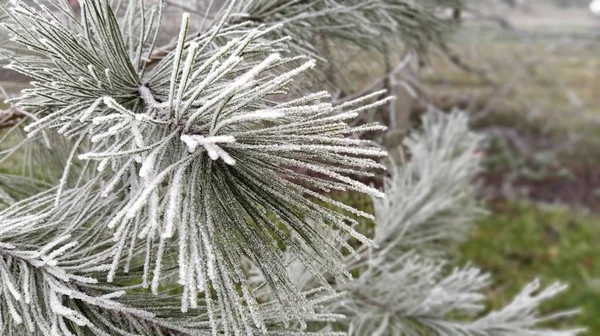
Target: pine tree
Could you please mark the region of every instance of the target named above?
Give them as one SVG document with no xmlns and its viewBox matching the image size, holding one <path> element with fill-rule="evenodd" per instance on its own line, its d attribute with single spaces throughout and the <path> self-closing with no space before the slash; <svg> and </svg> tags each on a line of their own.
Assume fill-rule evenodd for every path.
<svg viewBox="0 0 600 336">
<path fill-rule="evenodd" d="M 399 37 L 407 47 L 423 52 L 431 43 L 443 43 L 447 22 L 434 14 L 443 1 L 428 1 L 418 5 L 406 0 L 331 1 L 327 0 L 231 0 L 218 9 L 216 2 L 184 4 L 200 13 L 199 17 L 184 13 L 174 44 L 159 47 L 166 2 L 82 0 L 76 12 L 68 1 L 48 0 L 45 4 L 14 1 L 3 7 L 5 31 L 12 38 L 4 53 L 10 69 L 32 78 L 32 86 L 10 100 L 10 112 L 21 116 L 3 132 L 1 160 L 10 171 L 0 176 L 0 335 L 420 335 L 576 335 L 580 329 L 554 331 L 539 329 L 537 324 L 572 312 L 541 317 L 535 312 L 539 303 L 565 289 L 558 283 L 538 292 L 539 284 L 533 281 L 505 309 L 484 314 L 484 290 L 490 283 L 489 276 L 473 266 L 449 269 L 441 251 L 461 240 L 480 210 L 475 204 L 472 180 L 479 170 L 478 152 L 483 139 L 469 130 L 467 116 L 459 112 L 446 115 L 433 110 L 423 117 L 422 128 L 404 141 L 405 161 L 384 163 L 386 153 L 377 143 L 351 135 L 386 130 L 381 124 L 351 124 L 360 113 L 386 105 L 393 99 L 378 91 L 335 105 L 326 91 L 310 92 L 302 82 L 320 77 L 316 60 L 325 58 L 324 44 L 314 43 L 314 34 L 362 48 L 378 49 L 377 36 Z M 374 200 L 375 216 L 330 198 L 333 191 L 369 194 Z M 365 181 L 387 170 L 391 173 L 382 192 Z M 360 216 L 375 222 L 374 236 L 358 231 Z"/>
</svg>

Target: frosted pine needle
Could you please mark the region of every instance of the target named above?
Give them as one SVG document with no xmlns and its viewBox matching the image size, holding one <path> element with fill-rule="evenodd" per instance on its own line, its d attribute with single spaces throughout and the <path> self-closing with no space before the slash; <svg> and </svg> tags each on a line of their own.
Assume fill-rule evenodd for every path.
<svg viewBox="0 0 600 336">
<path fill-rule="evenodd" d="M 311 195 L 310 186 L 329 185 L 339 190 L 353 190 L 381 197 L 380 191 L 355 180 L 353 176 L 368 175 L 366 170 L 381 167 L 376 161 L 387 154 L 368 141 L 353 141 L 343 136 L 354 131 L 344 121 L 354 117 L 363 110 L 374 108 L 386 102 L 366 103 L 371 97 L 338 107 L 320 100 L 327 97 L 323 92 L 278 103 L 273 97 L 285 91 L 293 78 L 315 66 L 314 61 L 308 61 L 289 71 L 284 66 L 278 75 L 273 70 L 296 59 L 283 56 L 284 44 L 265 43 L 261 40 L 272 28 L 211 32 L 214 37 L 226 36 L 231 41 L 221 48 L 210 48 L 205 36 L 191 38 L 187 35 L 189 16 L 184 16 L 176 48 L 150 71 L 134 60 L 126 41 L 111 43 L 105 34 L 81 34 L 78 40 L 59 47 L 52 36 L 70 34 L 66 26 L 54 25 L 51 30 L 18 35 L 20 40 L 35 38 L 48 40 L 46 52 L 31 64 L 43 63 L 54 76 L 47 81 L 69 83 L 72 75 L 61 70 L 68 66 L 54 67 L 44 61 L 45 54 L 67 52 L 62 57 L 68 60 L 73 52 L 91 59 L 77 76 L 94 85 L 80 100 L 80 105 L 59 106 L 45 113 L 27 129 L 32 133 L 47 127 L 61 129 L 64 135 L 84 137 L 83 152 L 77 157 L 102 170 L 109 166 L 111 171 L 94 179 L 102 184 L 101 198 L 108 200 L 124 190 L 127 196 L 93 225 L 114 230 L 112 261 L 107 279 L 113 282 L 122 266 L 129 272 L 133 254 L 144 254 L 144 285 L 152 272 L 151 289 L 156 294 L 164 280 L 169 254 L 179 254 L 179 280 L 186 296 L 213 288 L 217 294 L 218 303 L 209 314 L 229 316 L 229 327 L 237 330 L 264 329 L 263 320 L 244 310 L 243 306 L 256 304 L 250 290 L 239 297 L 233 284 L 247 282 L 239 264 L 242 259 L 251 259 L 263 272 L 280 303 L 294 308 L 287 318 L 298 318 L 303 306 L 310 312 L 313 308 L 281 274 L 285 271 L 284 250 L 272 244 L 274 235 L 287 244 L 295 244 L 290 236 L 303 237 L 304 241 L 291 249 L 314 272 L 323 265 L 336 277 L 346 277 L 341 253 L 304 222 L 309 219 L 340 229 L 369 245 L 369 240 L 351 228 L 355 219 L 313 202 L 299 194 L 305 191 Z M 41 80 L 39 88 L 18 102 L 24 107 L 35 107 L 53 97 L 72 99 L 67 92 Z M 84 4 L 85 23 L 94 31 L 119 30 L 120 26 L 98 27 L 96 10 L 101 11 L 104 20 L 114 21 L 104 4 Z M 370 216 L 342 204 L 319 197 L 356 215 Z M 94 44 L 110 46 L 106 54 L 93 55 Z M 197 304 L 194 299 L 181 300 L 183 311 Z M 27 19 L 43 20 L 32 9 Z M 109 69 L 110 76 L 102 76 L 98 69 Z M 137 239 L 147 240 L 144 244 L 134 244 Z M 35 71 L 20 67 L 26 74 Z M 57 203 L 64 198 L 59 191 Z M 126 63 L 115 63 L 115 57 Z M 74 43 L 83 46 L 75 50 Z"/>
</svg>

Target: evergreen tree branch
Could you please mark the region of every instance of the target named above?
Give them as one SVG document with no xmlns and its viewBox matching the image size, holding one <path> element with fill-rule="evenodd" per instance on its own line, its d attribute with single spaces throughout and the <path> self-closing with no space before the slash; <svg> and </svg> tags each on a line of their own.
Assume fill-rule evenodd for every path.
<svg viewBox="0 0 600 336">
<path fill-rule="evenodd" d="M 473 181 L 480 169 L 479 152 L 483 138 L 469 130 L 466 114 L 455 112 L 447 115 L 431 110 L 422 120 L 422 129 L 406 139 L 405 144 L 410 160 L 403 163 L 393 163 L 390 179 L 386 181 L 386 200 L 375 200 L 376 224 L 374 240 L 378 245 L 364 262 L 348 260 L 348 270 L 360 270 L 360 274 L 351 282 L 339 285 L 338 289 L 350 294 L 332 305 L 331 310 L 349 316 L 349 335 L 420 335 L 423 331 L 433 335 L 480 336 L 511 335 L 578 335 L 584 329 L 549 330 L 540 328 L 540 324 L 577 313 L 574 311 L 561 312 L 540 317 L 537 311 L 541 302 L 554 297 L 565 290 L 566 286 L 556 283 L 542 290 L 537 280 L 525 287 L 512 303 L 497 311 L 483 314 L 485 296 L 482 292 L 490 286 L 490 277 L 479 269 L 469 266 L 449 271 L 444 260 L 432 259 L 431 255 L 439 258 L 440 247 L 464 238 L 474 217 L 481 212 L 473 202 L 474 194 Z M 437 249 L 433 254 L 428 247 Z"/>
<path fill-rule="evenodd" d="M 405 0 L 330 1 L 231 0 L 206 27 L 207 11 L 198 33 L 190 33 L 190 15 L 184 15 L 176 43 L 165 51 L 155 48 L 165 2 L 149 7 L 135 0 L 81 1 L 81 19 L 77 20 L 64 1 L 50 0 L 52 9 L 15 0 L 6 10 L 13 42 L 34 52 L 10 55 L 9 67 L 35 80 L 32 87 L 9 102 L 24 115 L 9 131 L 25 128 L 28 138 L 1 152 L 3 161 L 27 146 L 26 165 L 41 162 L 31 173 L 47 172 L 43 177 L 51 183 L 34 187 L 34 195 L 4 189 L 0 225 L 0 320 L 6 334 L 125 335 L 340 335 L 334 325 L 346 318 L 350 335 L 392 334 L 417 335 L 425 331 L 439 335 L 542 335 L 539 325 L 564 313 L 541 317 L 536 312 L 539 303 L 565 289 L 558 284 L 536 294 L 540 284 L 532 283 L 506 308 L 481 316 L 488 276 L 472 266 L 449 270 L 444 261 L 430 258 L 463 238 L 479 209 L 473 202 L 473 177 L 479 170 L 480 137 L 469 131 L 465 115 L 430 113 L 423 120 L 423 130 L 406 139 L 409 161 L 393 164 L 384 190 L 390 199 L 380 200 L 384 193 L 355 179 L 386 168 L 377 161 L 387 154 L 371 141 L 349 137 L 355 133 L 386 129 L 376 123 L 352 127 L 346 122 L 391 100 L 378 91 L 333 105 L 327 92 L 289 94 L 300 75 L 314 67 L 315 62 L 295 54 L 324 55 L 310 39 L 315 33 L 363 47 L 382 44 L 376 34 L 396 34 L 420 49 L 427 39 L 442 40 L 444 22 L 435 14 L 437 6 L 460 6 L 460 2 L 433 0 L 418 4 Z M 325 196 L 332 191 L 359 192 L 376 197 L 376 217 Z M 356 231 L 356 215 L 377 221 L 373 240 Z M 363 245 L 357 252 L 349 242 L 352 237 Z M 556 335 L 575 335 L 581 330 L 556 331 Z M 349 261 L 368 252 L 368 260 Z M 42 150 L 52 155 L 31 157 Z"/>
<path fill-rule="evenodd" d="M 464 239 L 473 219 L 482 212 L 474 201 L 475 188 L 472 181 L 481 169 L 480 163 L 483 140 L 482 136 L 469 131 L 468 118 L 464 113 L 456 112 L 446 115 L 437 111 L 431 111 L 422 118 L 422 130 L 411 134 L 404 142 L 406 162 L 394 162 L 390 170 L 392 175 L 385 183 L 386 198 L 382 200 L 374 199 L 375 212 L 378 225 L 374 240 L 381 249 L 377 254 L 383 256 L 389 252 L 394 259 L 394 251 L 406 251 L 415 248 L 427 253 L 434 251 L 441 252 L 440 246 L 451 245 Z"/>
<path fill-rule="evenodd" d="M 214 333 L 221 328 L 225 334 L 251 334 L 256 329 L 266 333 L 267 325 L 241 267 L 240 259 L 248 257 L 262 270 L 286 320 L 303 319 L 307 312 L 314 314 L 315 308 L 286 277 L 283 248 L 273 244 L 273 237 L 282 242 L 327 287 L 327 280 L 318 273 L 316 265 L 327 266 L 334 277 L 346 277 L 340 253 L 303 222 L 311 218 L 336 227 L 368 244 L 368 240 L 352 228 L 356 220 L 300 196 L 307 190 L 297 179 L 308 182 L 323 190 L 352 190 L 378 196 L 380 192 L 353 179 L 351 175 L 370 175 L 364 169 L 383 168 L 374 160 L 386 154 L 368 141 L 347 139 L 355 130 L 344 122 L 361 112 L 385 103 L 388 99 L 371 104 L 364 104 L 368 96 L 337 106 L 319 101 L 329 97 L 323 92 L 279 103 L 270 98 L 287 91 L 289 82 L 315 64 L 311 61 L 273 77 L 269 71 L 299 59 L 281 56 L 278 52 L 286 47 L 279 41 L 268 41 L 263 38 L 277 28 L 249 29 L 242 25 L 225 27 L 221 24 L 209 29 L 209 33 L 187 42 L 189 16 L 184 16 L 177 47 L 147 73 L 141 54 L 151 55 L 154 42 L 145 43 L 154 31 L 152 10 L 140 26 L 138 40 L 129 39 L 110 5 L 90 1 L 82 3 L 83 30 L 52 21 L 33 8 L 23 5 L 8 9 L 16 21 L 37 27 L 29 32 L 11 28 L 17 43 L 34 46 L 38 54 L 32 57 L 13 57 L 10 67 L 36 79 L 35 87 L 15 99 L 17 106 L 30 110 L 36 119 L 25 128 L 29 136 L 52 130 L 74 141 L 55 193 L 54 204 L 48 213 L 63 217 L 72 209 L 87 205 L 76 194 L 86 191 L 103 215 L 95 217 L 86 216 L 86 223 L 95 229 L 99 238 L 112 233 L 112 247 L 94 257 L 112 257 L 106 280 L 113 283 L 120 269 L 127 271 L 134 256 L 143 255 L 142 285 L 157 295 L 171 262 L 167 256 L 177 254 L 178 282 L 182 287 L 181 311 L 185 313 L 198 307 L 198 294 L 205 292 L 209 323 Z M 364 217 L 368 214 L 323 197 L 324 201 Z M 76 165 L 100 172 L 96 176 L 77 175 Z M 298 174 L 294 167 L 303 167 L 324 177 L 319 178 Z M 66 193 L 72 175 L 84 183 Z M 214 47 L 214 38 L 231 39 L 222 47 Z M 70 224 L 76 226 L 80 218 Z"/>
</svg>

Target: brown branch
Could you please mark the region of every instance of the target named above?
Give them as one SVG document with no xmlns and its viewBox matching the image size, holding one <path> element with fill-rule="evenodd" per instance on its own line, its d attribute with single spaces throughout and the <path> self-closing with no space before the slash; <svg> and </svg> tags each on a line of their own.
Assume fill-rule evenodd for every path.
<svg viewBox="0 0 600 336">
<path fill-rule="evenodd" d="M 441 52 L 453 65 L 466 72 L 477 76 L 487 85 L 494 86 L 498 86 L 490 76 L 489 72 L 484 69 L 479 68 L 474 66 L 463 60 L 459 54 L 455 52 L 443 43 L 440 47 Z"/>
<path fill-rule="evenodd" d="M 386 73 L 369 84 L 359 91 L 351 95 L 346 96 L 341 99 L 336 100 L 334 103 L 337 104 L 341 104 L 358 98 L 366 94 L 380 89 L 384 87 L 384 83 L 389 79 L 389 77 L 397 75 L 400 72 L 407 66 L 412 57 L 408 56 L 402 59 L 396 66 L 394 69 Z"/>
<path fill-rule="evenodd" d="M 26 113 L 25 113 L 20 109 L 12 107 L 7 110 L 0 111 L 0 130 L 2 129 L 9 128 L 14 126 L 24 118 L 26 117 Z"/>
</svg>

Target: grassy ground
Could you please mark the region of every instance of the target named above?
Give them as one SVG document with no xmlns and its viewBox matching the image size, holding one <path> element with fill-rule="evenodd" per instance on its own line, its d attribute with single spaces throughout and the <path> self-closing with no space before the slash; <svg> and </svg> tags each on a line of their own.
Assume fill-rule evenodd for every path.
<svg viewBox="0 0 600 336">
<path fill-rule="evenodd" d="M 583 310 L 575 319 L 576 324 L 589 328 L 589 335 L 600 335 L 600 270 L 600 216 L 575 211 L 562 207 L 551 208 L 530 203 L 501 202 L 491 207 L 493 214 L 480 220 L 468 242 L 461 247 L 463 262 L 470 261 L 493 274 L 495 285 L 488 294 L 493 308 L 499 307 L 506 303 L 527 283 L 538 276 L 545 285 L 557 281 L 570 285 L 568 291 L 544 306 L 543 311 L 569 310 L 578 307 Z"/>
</svg>

